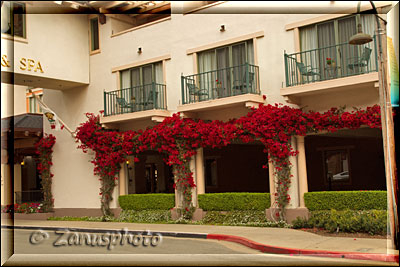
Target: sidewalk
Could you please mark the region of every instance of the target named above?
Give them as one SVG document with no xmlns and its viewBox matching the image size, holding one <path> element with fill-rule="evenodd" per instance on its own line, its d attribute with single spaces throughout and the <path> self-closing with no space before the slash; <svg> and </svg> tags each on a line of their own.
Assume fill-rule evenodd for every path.
<svg viewBox="0 0 400 267">
<path fill-rule="evenodd" d="M 354 258 L 354 255 L 359 255 L 357 259 L 364 259 L 372 257 L 371 260 L 388 261 L 398 261 L 399 250 L 388 249 L 390 241 L 385 239 L 367 238 L 329 237 L 292 229 L 230 226 L 195 225 L 177 224 L 146 224 L 107 222 L 67 221 L 16 220 L 13 226 L 22 227 L 32 226 L 37 227 L 83 228 L 86 229 L 122 230 L 124 227 L 131 231 L 146 231 L 167 233 L 178 238 L 186 237 L 193 238 L 202 238 L 222 240 L 239 243 L 248 247 L 268 253 L 289 254 L 326 254 L 331 256 L 343 251 L 347 258 Z M 10 221 L 2 220 L 2 225 L 12 225 Z M 397 255 L 395 257 L 387 255 Z"/>
</svg>

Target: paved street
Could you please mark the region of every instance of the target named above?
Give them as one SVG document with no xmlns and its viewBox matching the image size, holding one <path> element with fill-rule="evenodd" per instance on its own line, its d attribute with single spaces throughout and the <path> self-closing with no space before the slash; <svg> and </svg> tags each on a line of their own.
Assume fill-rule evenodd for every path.
<svg viewBox="0 0 400 267">
<path fill-rule="evenodd" d="M 69 232 L 42 231 L 18 229 L 14 231 L 14 255 L 7 261 L 6 265 L 69 265 L 73 264 L 108 265 L 120 264 L 147 265 L 251 265 L 279 265 L 283 266 L 290 265 L 314 265 L 357 266 L 361 265 L 370 266 L 380 265 L 395 266 L 395 264 L 378 262 L 319 257 L 265 254 L 238 244 L 228 242 L 202 239 L 186 238 L 162 237 L 162 241 L 154 245 L 145 245 L 138 241 L 136 245 L 115 243 L 114 248 L 108 249 L 108 245 L 87 245 L 85 240 L 79 245 L 80 240 L 86 233 L 75 235 L 73 229 Z M 5 245 L 13 230 L 7 229 L 2 229 L 2 250 L 6 247 Z M 106 240 L 106 234 L 96 233 L 87 233 L 92 235 L 102 236 L 102 241 Z M 2 265 L 5 260 L 2 252 Z M 55 246 L 55 243 L 64 245 Z"/>
<path fill-rule="evenodd" d="M 71 243 L 74 236 L 73 232 L 62 234 L 56 234 L 55 231 L 42 231 L 48 233 L 48 239 L 42 241 L 32 245 L 31 236 L 37 231 L 27 230 L 15 230 L 14 234 L 15 250 L 15 254 L 253 254 L 259 252 L 238 244 L 227 242 L 222 242 L 211 240 L 202 239 L 182 238 L 162 237 L 161 242 L 154 242 L 155 245 L 143 243 L 143 239 L 138 242 L 134 241 L 134 245 L 127 242 L 122 246 L 118 241 L 115 246 L 110 248 L 108 244 L 102 246 L 89 244 L 86 243 L 86 239 L 80 244 L 67 244 L 67 242 Z M 106 234 L 92 233 L 88 235 L 106 238 Z M 86 233 L 79 233 L 77 237 L 83 237 Z M 2 234 L 6 231 L 13 231 L 11 230 L 2 230 Z"/>
</svg>

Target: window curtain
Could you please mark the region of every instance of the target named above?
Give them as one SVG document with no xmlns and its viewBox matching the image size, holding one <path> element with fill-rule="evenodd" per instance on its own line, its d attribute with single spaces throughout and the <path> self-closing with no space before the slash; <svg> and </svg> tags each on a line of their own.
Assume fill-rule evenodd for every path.
<svg viewBox="0 0 400 267">
<path fill-rule="evenodd" d="M 154 64 L 155 74 L 155 81 L 156 85 L 155 89 L 157 93 L 156 94 L 156 98 L 157 106 L 159 107 L 163 107 L 164 105 L 164 97 L 165 97 L 163 89 L 164 87 L 164 86 L 160 84 L 164 84 L 163 71 L 163 63 L 161 62 Z"/>
<path fill-rule="evenodd" d="M 365 33 L 370 35 L 373 39 L 373 41 L 367 44 L 364 45 L 373 50 L 371 52 L 370 59 L 368 69 L 372 71 L 376 70 L 377 71 L 378 69 L 376 64 L 376 60 L 375 60 L 377 53 L 375 50 L 375 43 L 373 43 L 378 41 L 375 36 L 376 34 L 376 20 L 374 15 L 372 14 L 362 14 L 360 20 L 361 18 L 362 31 Z"/>
<path fill-rule="evenodd" d="M 131 87 L 130 80 L 130 70 L 126 70 L 121 72 L 121 89 L 126 89 Z"/>
<path fill-rule="evenodd" d="M 154 64 L 155 70 L 155 83 L 159 84 L 163 84 L 164 83 L 163 78 L 163 66 L 162 62 L 161 62 Z"/>
<path fill-rule="evenodd" d="M 213 83 L 212 86 L 213 88 L 217 88 L 218 92 L 218 96 L 226 96 L 231 85 L 230 81 L 231 73 L 229 67 L 230 66 L 229 59 L 229 47 L 223 47 L 225 48 L 221 48 L 217 49 L 217 77 L 211 77 L 212 81 L 216 80 L 215 81 L 215 86 Z"/>
<path fill-rule="evenodd" d="M 334 22 L 330 21 L 322 24 L 317 24 L 318 46 L 319 49 L 315 52 L 317 58 L 317 62 L 320 74 L 320 78 L 323 80 L 330 78 L 328 71 L 326 71 L 328 67 L 327 62 L 327 58 L 338 62 L 337 51 L 335 46 L 336 44 L 335 31 L 334 26 Z"/>
<path fill-rule="evenodd" d="M 295 60 L 300 61 L 306 66 L 313 66 L 313 68 L 318 68 L 319 66 L 317 59 L 317 55 L 315 49 L 318 49 L 317 31 L 315 24 L 310 26 L 300 28 L 300 49 L 302 53 L 300 58 L 296 58 Z M 314 51 L 309 51 L 313 49 Z"/>
<path fill-rule="evenodd" d="M 196 81 L 197 84 L 199 88 L 209 90 L 209 89 L 214 87 L 214 83 L 217 77 L 213 77 L 212 73 L 209 72 L 217 69 L 216 51 L 214 50 L 210 50 L 212 51 L 207 51 L 200 53 L 199 52 L 198 63 L 198 67 L 199 67 L 198 71 L 199 75 Z"/>
<path fill-rule="evenodd" d="M 141 80 L 140 77 L 140 68 L 135 68 L 130 70 L 130 86 L 131 90 L 129 90 L 130 92 L 131 97 L 130 97 L 133 101 L 134 102 L 139 102 L 141 98 L 140 91 Z"/>
<path fill-rule="evenodd" d="M 4 33 L 11 34 L 11 24 L 10 9 L 11 3 L 7 1 L 3 1 L 5 2 L 2 2 L 1 13 L 1 33 Z"/>
<path fill-rule="evenodd" d="M 215 54 L 215 50 L 210 50 L 212 51 L 207 51 L 200 53 L 199 54 L 198 61 L 199 69 L 199 73 L 201 73 L 214 70 L 217 68 L 216 63 Z"/>
<path fill-rule="evenodd" d="M 254 51 L 253 42 L 254 41 L 250 40 L 248 41 L 247 42 L 247 63 L 254 65 Z"/>
<path fill-rule="evenodd" d="M 337 61 L 341 67 L 341 74 L 345 76 L 350 75 L 353 70 L 348 69 L 347 65 L 356 59 L 360 54 L 360 50 L 359 46 L 355 45 L 349 45 L 348 43 L 351 37 L 357 33 L 356 20 L 356 16 L 346 18 L 338 20 L 338 35 L 340 47 L 339 45 L 338 49 L 339 57 L 339 61 Z"/>
</svg>

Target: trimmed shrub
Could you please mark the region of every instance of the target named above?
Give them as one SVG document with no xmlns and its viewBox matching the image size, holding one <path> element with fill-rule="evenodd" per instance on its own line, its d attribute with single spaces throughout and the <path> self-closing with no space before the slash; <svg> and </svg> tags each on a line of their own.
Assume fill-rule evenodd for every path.
<svg viewBox="0 0 400 267">
<path fill-rule="evenodd" d="M 119 203 L 120 207 L 124 210 L 133 210 L 137 211 L 146 210 L 168 210 L 172 209 L 175 205 L 175 194 L 167 194 L 157 193 L 155 194 L 134 194 L 119 196 Z"/>
<path fill-rule="evenodd" d="M 347 210 L 345 209 L 354 210 L 387 210 L 387 191 L 325 191 L 323 192 L 309 192 L 304 194 L 304 199 L 306 207 L 311 211 L 336 209 L 334 210 Z"/>
<path fill-rule="evenodd" d="M 61 217 L 51 217 L 47 218 L 47 220 L 54 221 L 81 221 L 100 222 L 111 222 L 115 221 L 115 218 L 110 216 L 94 217 L 85 216 L 81 217 L 65 216 Z"/>
<path fill-rule="evenodd" d="M 207 193 L 205 194 L 198 195 L 198 199 L 199 207 L 205 211 L 223 211 L 246 210 L 258 210 L 263 211 L 270 207 L 270 193 Z"/>
<path fill-rule="evenodd" d="M 284 227 L 289 229 L 290 225 L 283 221 L 276 222 L 268 221 L 265 215 L 265 211 L 251 210 L 244 210 L 240 211 L 230 211 L 226 212 L 212 211 L 208 211 L 206 215 L 202 220 L 198 222 L 198 224 L 211 225 L 240 226 L 246 226 L 269 227 Z"/>
<path fill-rule="evenodd" d="M 120 222 L 141 223 L 166 223 L 172 221 L 171 216 L 171 212 L 168 210 L 144 210 L 140 211 L 128 210 L 123 210 L 120 215 L 116 220 L 116 221 Z"/>
<path fill-rule="evenodd" d="M 387 211 L 383 210 L 369 210 L 365 211 L 349 210 L 340 211 L 332 210 L 330 211 L 312 211 L 309 219 L 307 220 L 299 217 L 292 222 L 293 228 L 297 229 L 302 228 L 322 228 L 331 232 L 339 231 L 344 232 L 364 232 L 372 235 L 377 234 L 385 235 L 387 231 Z"/>
</svg>

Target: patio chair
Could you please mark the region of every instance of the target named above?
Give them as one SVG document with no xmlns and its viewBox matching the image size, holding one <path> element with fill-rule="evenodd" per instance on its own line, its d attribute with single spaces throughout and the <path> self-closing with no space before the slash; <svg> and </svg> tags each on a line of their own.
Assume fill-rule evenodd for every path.
<svg viewBox="0 0 400 267">
<path fill-rule="evenodd" d="M 364 68 L 367 67 L 369 62 L 372 49 L 368 48 L 369 47 L 364 47 L 363 51 L 360 57 L 352 57 L 347 60 L 348 62 L 348 68 L 354 71 L 355 70 L 357 70 L 357 68 L 360 68 L 361 72 L 360 70 L 361 73 L 364 72 Z"/>
<path fill-rule="evenodd" d="M 139 104 L 142 104 L 144 107 L 144 109 L 148 109 L 145 107 L 152 105 L 153 105 L 153 108 L 157 108 L 157 102 L 158 92 L 156 91 L 151 90 L 148 95 L 147 99 L 142 103 Z"/>
<path fill-rule="evenodd" d="M 129 103 L 124 99 L 126 98 L 120 97 L 116 97 L 117 102 L 119 106 L 123 109 L 130 109 L 131 112 L 134 108 L 134 103 Z"/>
<path fill-rule="evenodd" d="M 305 66 L 304 63 L 296 61 L 296 65 L 299 70 L 299 71 L 303 78 L 305 76 L 308 83 L 310 75 L 312 78 L 312 82 L 316 81 L 315 80 L 314 76 L 320 76 L 319 69 L 317 68 L 312 68 L 312 66 Z M 302 83 L 304 83 L 303 81 Z"/>
<path fill-rule="evenodd" d="M 236 96 L 237 94 L 236 92 L 239 91 L 238 95 L 239 94 L 247 93 L 251 92 L 252 88 L 253 88 L 254 76 L 254 72 L 248 72 L 248 85 L 246 82 L 247 75 L 246 72 L 244 72 L 243 77 L 243 79 L 235 80 L 233 83 L 233 89 L 236 91 L 235 94 Z"/>
<path fill-rule="evenodd" d="M 196 86 L 195 81 L 194 79 L 186 79 L 186 85 L 188 89 L 189 95 L 198 96 L 200 101 L 203 100 L 203 97 L 206 96 L 208 97 L 209 93 L 208 94 L 208 90 L 204 89 L 200 89 Z"/>
</svg>

